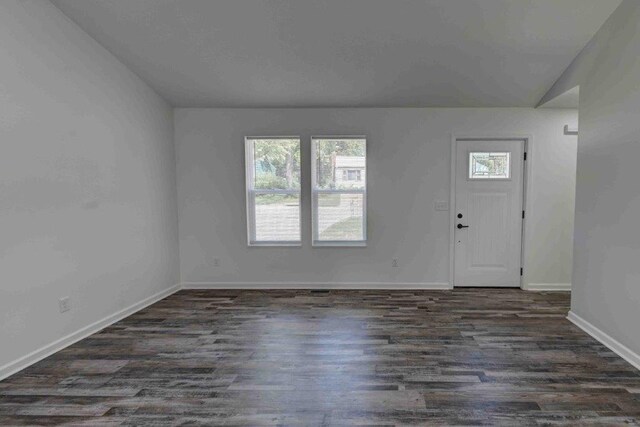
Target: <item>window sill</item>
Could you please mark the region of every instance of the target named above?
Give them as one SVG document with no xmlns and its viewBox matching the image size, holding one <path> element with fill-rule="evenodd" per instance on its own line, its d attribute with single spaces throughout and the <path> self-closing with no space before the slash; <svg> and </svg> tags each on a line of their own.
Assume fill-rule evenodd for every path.
<svg viewBox="0 0 640 427">
<path fill-rule="evenodd" d="M 367 241 L 317 241 L 312 243 L 312 247 L 367 247 Z"/>
<path fill-rule="evenodd" d="M 299 242 L 251 242 L 247 245 L 250 247 L 301 247 L 303 243 Z"/>
</svg>

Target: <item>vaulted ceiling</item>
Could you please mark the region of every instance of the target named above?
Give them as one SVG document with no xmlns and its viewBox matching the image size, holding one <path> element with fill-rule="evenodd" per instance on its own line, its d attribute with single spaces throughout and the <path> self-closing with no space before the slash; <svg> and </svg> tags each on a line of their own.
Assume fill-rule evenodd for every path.
<svg viewBox="0 0 640 427">
<path fill-rule="evenodd" d="M 68 16 L 142 78 L 175 107 L 403 107 L 416 106 L 471 107 L 534 107 L 546 92 L 619 4 L 622 0 L 51 0 Z"/>
</svg>

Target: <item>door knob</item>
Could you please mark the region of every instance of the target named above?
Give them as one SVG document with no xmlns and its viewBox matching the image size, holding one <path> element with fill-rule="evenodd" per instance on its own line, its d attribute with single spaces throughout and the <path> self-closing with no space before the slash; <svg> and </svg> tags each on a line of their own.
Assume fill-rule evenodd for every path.
<svg viewBox="0 0 640 427">
<path fill-rule="evenodd" d="M 469 228 L 469 226 L 467 225 L 458 224 L 457 227 L 458 229 Z"/>
</svg>

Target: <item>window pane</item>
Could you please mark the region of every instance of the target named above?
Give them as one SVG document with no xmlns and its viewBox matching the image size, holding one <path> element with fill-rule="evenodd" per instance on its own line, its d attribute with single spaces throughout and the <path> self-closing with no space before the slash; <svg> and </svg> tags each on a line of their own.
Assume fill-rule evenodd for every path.
<svg viewBox="0 0 640 427">
<path fill-rule="evenodd" d="M 295 242 L 300 240 L 300 195 L 278 194 L 259 194 L 255 196 L 255 235 L 256 241 L 291 241 Z"/>
<path fill-rule="evenodd" d="M 364 240 L 363 212 L 364 194 L 342 194 L 338 193 L 328 194 L 321 193 L 317 195 L 317 222 L 319 240 L 334 241 L 360 241 Z"/>
<path fill-rule="evenodd" d="M 249 211 L 248 226 L 249 244 L 276 244 L 281 241 L 283 245 L 296 244 L 301 241 L 300 228 L 300 138 L 291 138 L 268 137 L 264 138 L 246 138 L 246 154 L 247 200 Z"/>
<path fill-rule="evenodd" d="M 508 179 L 510 171 L 510 152 L 504 152 L 493 153 L 489 152 L 471 152 L 469 158 L 469 178 L 474 179 Z"/>
<path fill-rule="evenodd" d="M 300 139 L 253 139 L 254 189 L 300 189 Z"/>
<path fill-rule="evenodd" d="M 325 139 L 314 139 L 316 146 L 315 160 L 316 164 L 316 174 L 315 181 L 317 189 L 364 189 L 366 185 L 365 179 L 366 175 L 366 141 L 363 139 L 331 139 L 327 138 Z"/>
</svg>

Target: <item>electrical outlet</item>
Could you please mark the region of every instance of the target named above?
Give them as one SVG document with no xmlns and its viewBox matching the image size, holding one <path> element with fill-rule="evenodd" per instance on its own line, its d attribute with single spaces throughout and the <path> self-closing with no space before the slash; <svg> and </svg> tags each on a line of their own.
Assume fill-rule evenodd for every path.
<svg viewBox="0 0 640 427">
<path fill-rule="evenodd" d="M 59 299 L 59 309 L 60 313 L 68 312 L 71 308 L 71 304 L 70 297 L 66 296 L 68 297 L 63 297 Z"/>
<path fill-rule="evenodd" d="M 399 267 L 398 260 L 399 259 L 395 258 L 393 259 L 392 260 L 392 267 L 395 268 Z"/>
<path fill-rule="evenodd" d="M 220 259 L 216 257 L 217 258 L 213 258 L 213 266 L 215 267 L 219 267 L 220 265 Z"/>
</svg>

